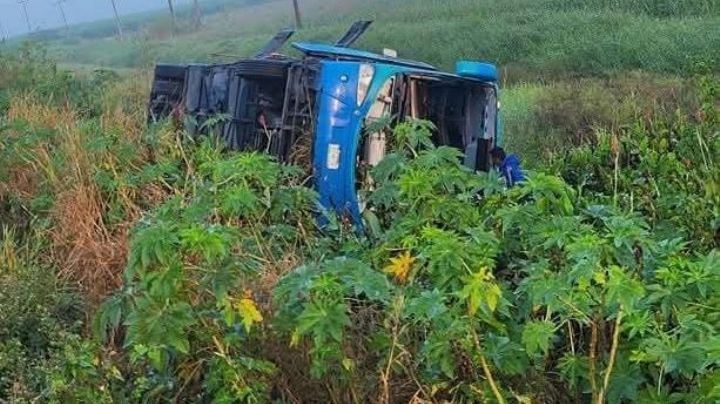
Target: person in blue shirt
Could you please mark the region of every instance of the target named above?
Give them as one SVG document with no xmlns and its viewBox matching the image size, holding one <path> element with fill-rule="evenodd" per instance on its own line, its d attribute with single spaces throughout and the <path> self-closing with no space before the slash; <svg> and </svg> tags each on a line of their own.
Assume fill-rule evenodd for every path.
<svg viewBox="0 0 720 404">
<path fill-rule="evenodd" d="M 519 157 L 513 154 L 507 155 L 504 149 L 500 147 L 495 147 L 490 152 L 492 159 L 493 165 L 503 177 L 508 188 L 511 188 L 525 180 L 525 175 L 521 167 Z"/>
</svg>

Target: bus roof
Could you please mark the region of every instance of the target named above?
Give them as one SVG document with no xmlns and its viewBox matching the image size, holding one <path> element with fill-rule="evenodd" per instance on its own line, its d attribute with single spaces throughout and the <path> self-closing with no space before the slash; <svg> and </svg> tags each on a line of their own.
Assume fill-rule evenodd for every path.
<svg viewBox="0 0 720 404">
<path fill-rule="evenodd" d="M 316 43 L 299 42 L 301 43 L 293 43 L 293 47 L 299 50 L 308 56 L 313 56 L 327 58 L 335 58 L 348 60 L 367 61 L 390 64 L 433 71 L 439 70 L 435 67 L 427 63 L 398 58 L 386 56 L 366 51 L 329 45 Z"/>
</svg>

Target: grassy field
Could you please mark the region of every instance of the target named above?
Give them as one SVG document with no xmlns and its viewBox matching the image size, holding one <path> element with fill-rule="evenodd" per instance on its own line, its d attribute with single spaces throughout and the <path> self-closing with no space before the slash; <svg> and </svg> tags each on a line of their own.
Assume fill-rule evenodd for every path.
<svg viewBox="0 0 720 404">
<path fill-rule="evenodd" d="M 302 0 L 305 26 L 297 35 L 298 40 L 331 40 L 338 37 L 353 20 L 371 18 L 377 24 L 358 45 L 375 51 L 387 47 L 398 49 L 402 56 L 425 60 L 450 69 L 459 58 L 482 59 L 500 63 L 510 81 L 549 80 L 571 76 L 588 76 L 639 69 L 670 74 L 687 74 L 688 63 L 717 55 L 720 48 L 720 7 L 715 0 L 652 1 L 564 0 L 368 0 L 360 2 L 352 0 Z M 135 30 L 127 41 L 121 42 L 112 37 L 112 23 L 95 24 L 82 35 L 68 34 L 67 40 L 60 37 L 50 41 L 50 47 L 61 61 L 107 66 L 140 67 L 155 61 L 199 61 L 216 60 L 224 55 L 244 56 L 253 52 L 278 29 L 292 25 L 292 8 L 287 1 L 271 0 L 242 6 L 214 5 L 206 17 L 204 27 L 198 32 L 183 32 L 172 36 L 167 18 L 159 14 L 129 20 Z"/>
</svg>

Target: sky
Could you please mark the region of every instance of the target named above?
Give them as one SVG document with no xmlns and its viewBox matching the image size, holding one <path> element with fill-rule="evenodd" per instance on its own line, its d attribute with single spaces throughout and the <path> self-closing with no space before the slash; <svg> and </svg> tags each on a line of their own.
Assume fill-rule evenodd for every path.
<svg viewBox="0 0 720 404">
<path fill-rule="evenodd" d="M 64 0 L 63 6 L 69 24 L 94 21 L 113 17 L 111 0 Z M 26 0 L 30 23 L 33 31 L 64 26 L 59 6 L 57 4 L 58 0 Z M 0 0 L 0 37 L 11 36 L 27 33 L 29 31 L 22 5 L 16 0 Z M 120 14 L 124 15 L 167 7 L 167 0 L 115 0 Z M 174 3 L 179 5 L 188 3 L 192 0 L 174 0 Z"/>
</svg>

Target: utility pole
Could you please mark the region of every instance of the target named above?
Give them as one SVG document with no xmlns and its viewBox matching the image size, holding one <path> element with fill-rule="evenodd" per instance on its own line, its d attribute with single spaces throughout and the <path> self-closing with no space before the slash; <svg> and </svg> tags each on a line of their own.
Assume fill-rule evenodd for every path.
<svg viewBox="0 0 720 404">
<path fill-rule="evenodd" d="M 296 29 L 298 29 L 302 28 L 302 23 L 300 7 L 299 8 L 298 0 L 292 0 L 294 8 L 295 20 Z"/>
<path fill-rule="evenodd" d="M 69 26 L 67 18 L 65 12 L 63 4 L 64 4 L 66 0 L 57 0 L 54 4 L 58 7 L 64 24 L 67 31 L 68 29 L 69 31 Z"/>
<path fill-rule="evenodd" d="M 24 14 L 28 29 L 28 33 L 30 33 L 34 30 L 32 30 L 32 26 L 30 22 L 29 13 L 28 14 L 27 4 L 29 0 L 17 0 L 18 3 L 22 6 L 24 13 Z"/>
<path fill-rule="evenodd" d="M 117 5 L 115 4 L 115 0 L 110 0 L 110 4 L 111 2 L 113 6 L 113 12 L 115 15 L 115 27 L 117 27 L 118 35 L 121 41 L 124 40 L 123 34 L 122 31 L 122 22 L 120 22 L 120 16 L 117 11 Z"/>
<path fill-rule="evenodd" d="M 122 41 L 124 40 L 123 29 L 122 31 L 122 26 L 117 9 L 115 0 L 110 0 L 111 2 L 114 13 L 117 31 L 120 39 Z"/>
<path fill-rule="evenodd" d="M 173 33 L 176 29 L 176 20 L 174 6 L 172 0 L 167 0 L 168 4 L 169 11 L 171 15 L 172 25 L 172 27 Z"/>
<path fill-rule="evenodd" d="M 7 39 L 8 35 L 5 29 L 5 27 L 1 20 L 0 22 L 0 43 L 5 42 Z"/>
<path fill-rule="evenodd" d="M 193 14 L 192 18 L 193 22 L 192 22 L 194 30 L 198 30 L 202 24 L 202 11 L 199 5 L 199 4 L 198 0 L 193 0 Z"/>
</svg>

